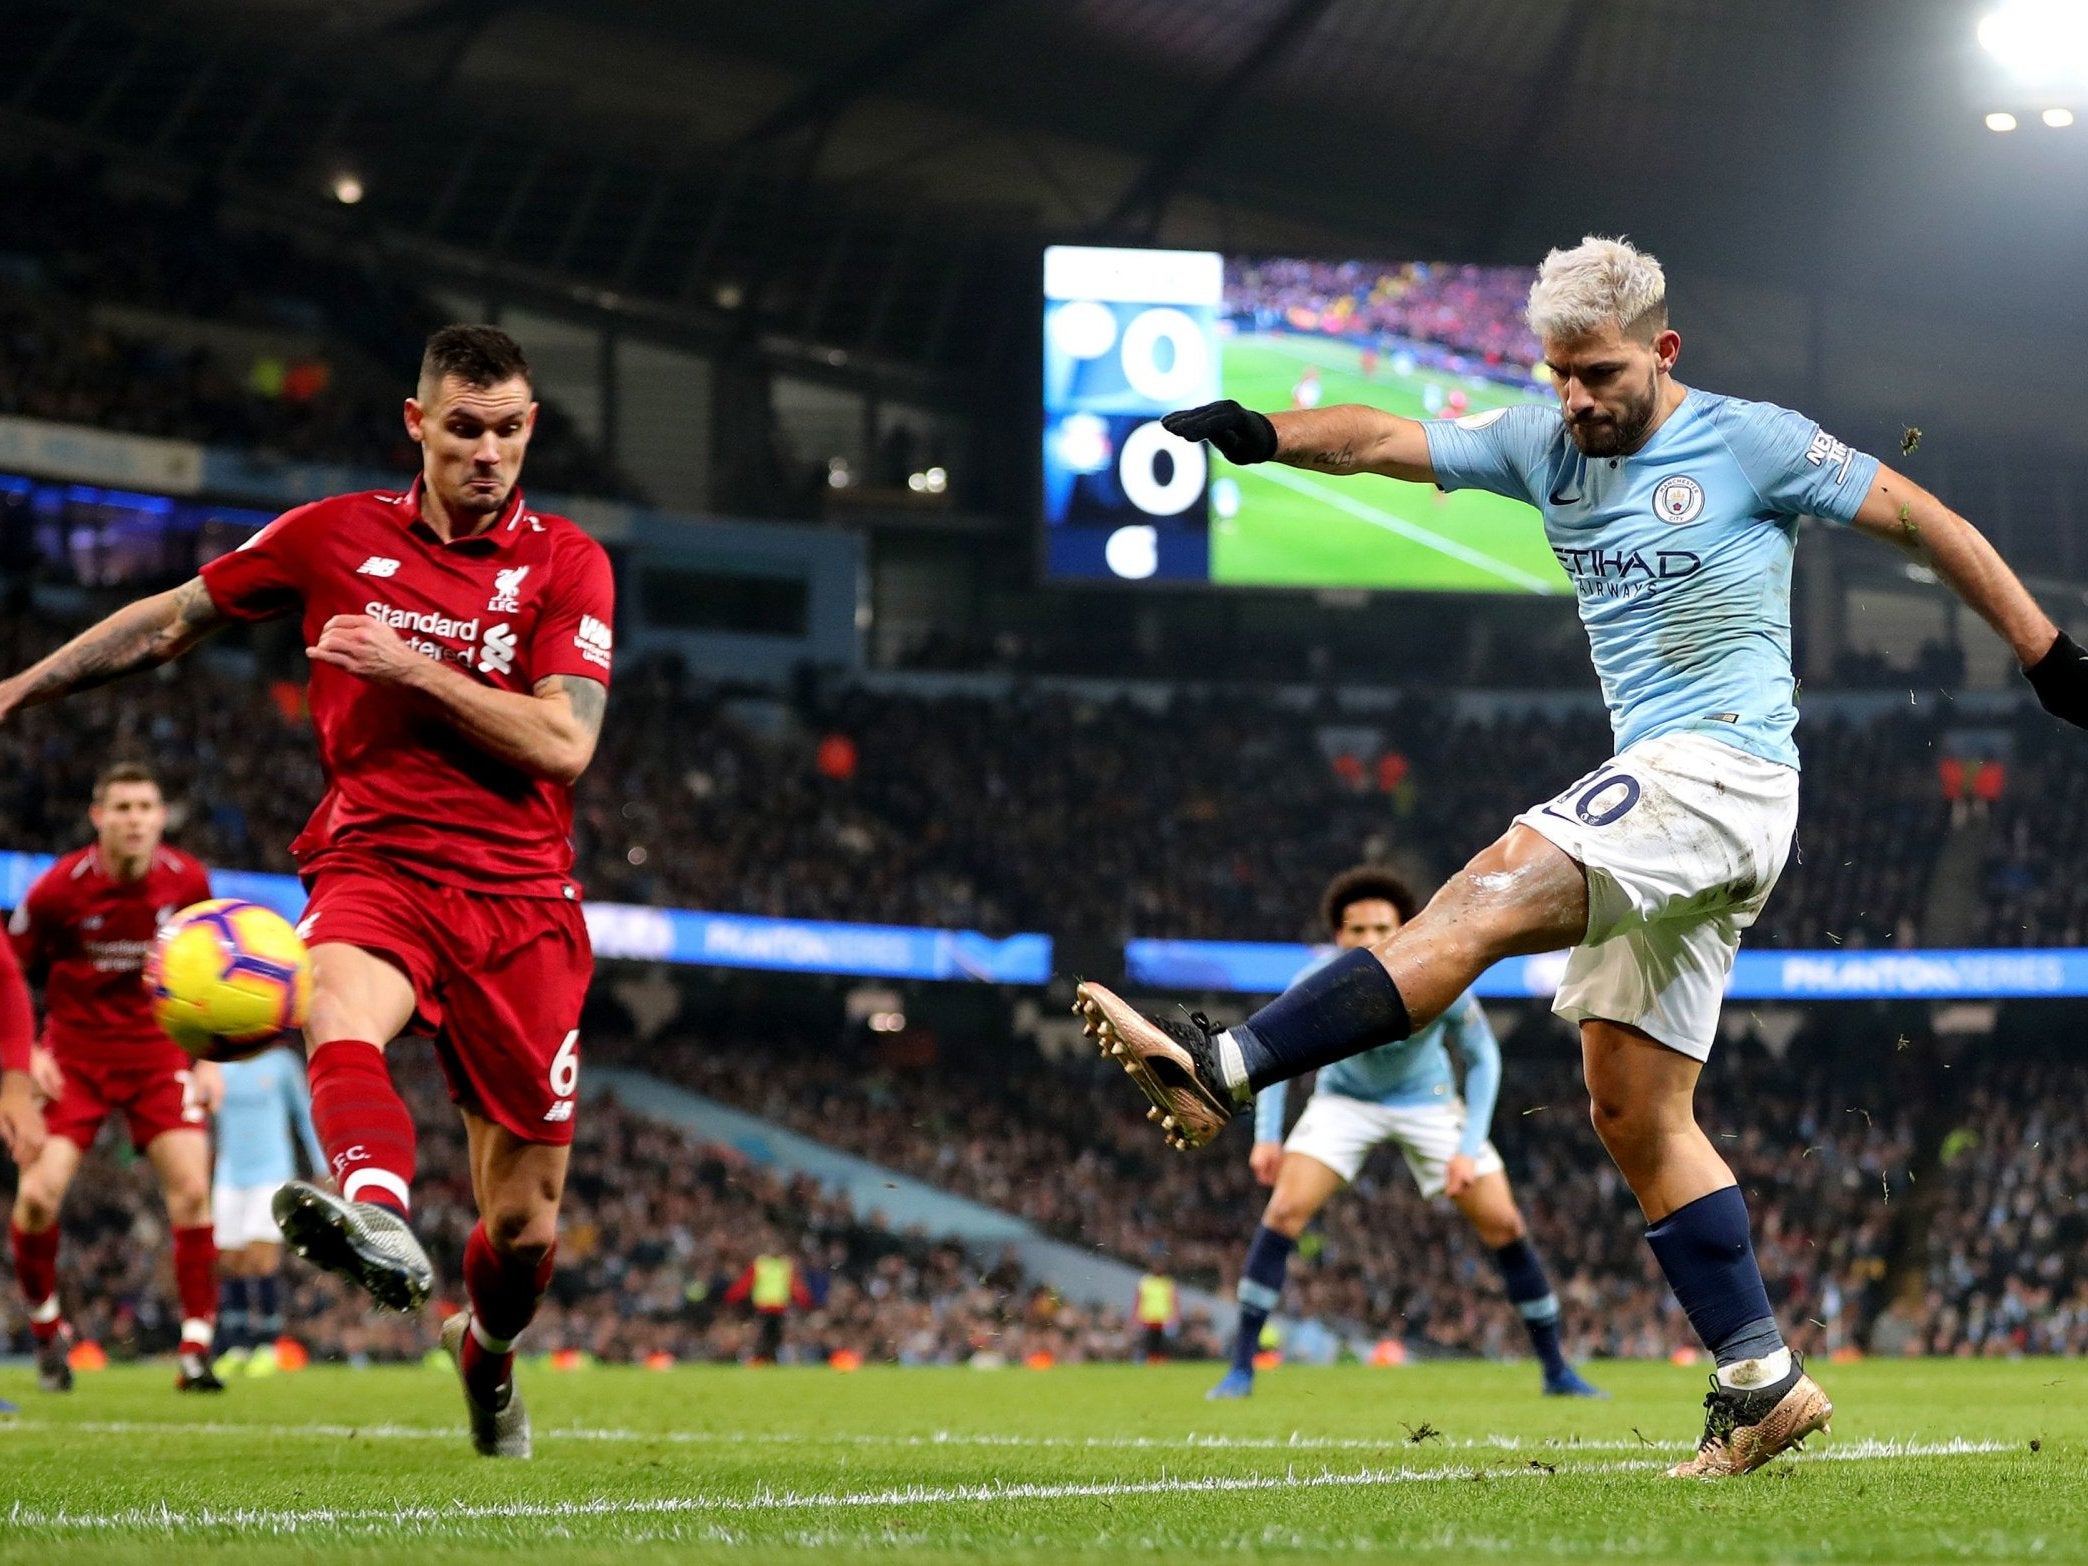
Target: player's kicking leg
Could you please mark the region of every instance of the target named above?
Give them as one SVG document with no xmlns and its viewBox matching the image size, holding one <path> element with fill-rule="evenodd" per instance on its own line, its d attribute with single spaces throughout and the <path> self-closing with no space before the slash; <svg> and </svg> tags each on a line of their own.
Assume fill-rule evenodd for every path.
<svg viewBox="0 0 2088 1566">
<path fill-rule="evenodd" d="M 1487 966 L 1503 957 L 1556 950 L 1579 942 L 1587 932 L 1589 903 L 1582 867 L 1533 831 L 1520 825 L 1472 861 L 1411 921 L 1380 947 L 1351 949 L 1300 981 L 1240 1026 L 1218 1031 L 1198 1016 L 1187 1023 L 1145 1016 L 1099 983 L 1080 984 L 1075 1009 L 1089 1035 L 1133 1077 L 1171 1145 L 1188 1149 L 1207 1143 L 1261 1088 L 1408 1035 L 1440 1016 Z"/>
<path fill-rule="evenodd" d="M 1439 1015 L 1496 959 L 1575 946 L 1555 1010 L 1633 1043 L 1628 1057 L 1606 1050 L 1588 1073 L 1599 1129 L 1650 1219 L 1648 1242 L 1719 1369 L 1700 1457 L 1676 1472 L 1708 1477 L 1747 1472 L 1824 1425 L 1831 1409 L 1777 1334 L 1752 1250 L 1744 1199 L 1694 1123 L 1690 1095 L 1716 1030 L 1720 993 L 1739 935 L 1777 880 L 1796 814 L 1796 779 L 1779 768 L 1771 779 L 1732 766 L 1729 750 L 1655 740 L 1633 760 L 1623 807 L 1591 810 L 1582 785 L 1521 819 L 1384 944 L 1344 953 L 1232 1030 L 1161 1026 L 1097 984 L 1081 985 L 1077 1005 L 1089 1033 L 1133 1075 L 1175 1146 L 1201 1146 L 1262 1087 L 1402 1037 Z M 1600 925 L 1592 917 L 1589 867 L 1601 868 Z M 1606 1017 L 1659 1023 L 1656 1036 Z"/>
<path fill-rule="evenodd" d="M 73 1335 L 63 1315 L 57 1291 L 57 1261 L 60 1238 L 58 1220 L 63 1198 L 82 1158 L 82 1149 L 68 1137 L 52 1134 L 34 1163 L 21 1172 L 11 1215 L 10 1235 L 15 1273 L 28 1312 L 41 1390 L 56 1393 L 70 1392 L 74 1383 L 69 1358 Z"/>
<path fill-rule="evenodd" d="M 1280 1302 L 1288 1262 L 1305 1227 L 1344 1182 L 1344 1175 L 1308 1153 L 1285 1149 L 1272 1193 L 1252 1242 L 1237 1286 L 1238 1320 L 1231 1369 L 1206 1395 L 1211 1401 L 1245 1398 L 1252 1393 L 1255 1360 L 1264 1328 Z"/>
<path fill-rule="evenodd" d="M 1603 1021 L 1582 1021 L 1584 1065 L 1594 1126 L 1650 1221 L 1646 1236 L 1671 1287 L 1716 1362 L 1698 1454 L 1670 1471 L 1677 1477 L 1714 1478 L 1745 1474 L 1827 1425 L 1833 1406 L 1780 1336 L 1752 1247 L 1747 1210 L 1735 1178 L 1695 1119 L 1692 1095 L 1703 1065 L 1636 1028 Z"/>
<path fill-rule="evenodd" d="M 420 1309 L 433 1291 L 433 1268 L 407 1221 L 417 1142 L 412 1118 L 391 1079 L 382 1048 L 414 1017 L 416 987 L 402 970 L 373 952 L 336 942 L 313 947 L 314 993 L 306 1031 L 313 1120 L 339 1190 L 330 1192 L 315 1182 L 291 1181 L 278 1189 L 271 1208 L 286 1245 L 307 1261 L 354 1283 L 383 1308 L 404 1312 Z"/>
<path fill-rule="evenodd" d="M 218 1262 L 211 1208 L 211 1158 L 208 1137 L 202 1130 L 175 1129 L 162 1131 L 149 1141 L 144 1150 L 158 1177 L 170 1221 L 177 1295 L 181 1319 L 176 1389 L 185 1392 L 220 1392 L 225 1388 L 213 1369 L 212 1353 L 218 1297 Z"/>
<path fill-rule="evenodd" d="M 479 1219 L 465 1245 L 464 1282 L 469 1306 L 444 1322 L 441 1340 L 458 1373 L 464 1393 L 473 1445 L 484 1456 L 529 1458 L 532 1450 L 531 1425 L 514 1377 L 515 1342 L 533 1318 L 552 1277 L 558 1211 L 570 1148 L 526 1141 L 501 1125 L 468 1110 L 464 1112 Z"/>
<path fill-rule="evenodd" d="M 1505 1172 L 1496 1167 L 1478 1175 L 1450 1197 L 1487 1249 L 1501 1276 L 1507 1297 L 1517 1310 L 1543 1371 L 1543 1390 L 1546 1395 L 1597 1398 L 1608 1396 L 1579 1375 L 1565 1359 L 1561 1340 L 1559 1303 L 1528 1235 Z"/>
</svg>

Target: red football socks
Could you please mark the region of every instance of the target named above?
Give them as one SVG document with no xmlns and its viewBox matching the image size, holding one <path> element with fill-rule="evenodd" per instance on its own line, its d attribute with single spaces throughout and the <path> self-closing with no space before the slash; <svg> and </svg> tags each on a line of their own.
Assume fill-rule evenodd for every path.
<svg viewBox="0 0 2088 1566">
<path fill-rule="evenodd" d="M 173 1263 L 181 1318 L 181 1339 L 184 1347 L 209 1347 L 214 1331 L 218 1291 L 217 1268 L 218 1254 L 211 1225 L 173 1228 L 172 1234 Z"/>
<path fill-rule="evenodd" d="M 416 1135 L 412 1117 L 395 1089 L 380 1048 L 364 1041 L 336 1040 L 322 1045 L 309 1055 L 308 1070 L 314 1124 L 343 1198 L 380 1204 L 403 1215 L 408 1211 L 415 1164 Z"/>
<path fill-rule="evenodd" d="M 11 1223 L 10 1234 L 16 1276 L 30 1313 L 32 1333 L 38 1342 L 46 1342 L 63 1328 L 63 1320 L 56 1301 L 57 1261 L 60 1231 L 56 1224 L 40 1231 L 27 1231 Z"/>
<path fill-rule="evenodd" d="M 466 1384 L 476 1402 L 496 1407 L 512 1374 L 514 1341 L 535 1315 L 539 1301 L 548 1288 L 553 1274 L 555 1249 L 533 1266 L 517 1257 L 496 1252 L 480 1222 L 467 1239 L 463 1269 L 465 1288 L 471 1306 L 472 1324 L 464 1339 L 461 1358 Z"/>
</svg>

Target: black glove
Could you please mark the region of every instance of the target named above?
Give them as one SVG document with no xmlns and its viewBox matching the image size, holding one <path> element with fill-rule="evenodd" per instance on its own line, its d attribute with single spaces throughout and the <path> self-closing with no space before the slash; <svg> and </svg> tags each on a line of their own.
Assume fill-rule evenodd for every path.
<svg viewBox="0 0 2088 1566">
<path fill-rule="evenodd" d="M 1226 459 L 1237 464 L 1265 463 L 1276 455 L 1279 441 L 1274 425 L 1266 416 L 1229 399 L 1167 414 L 1160 422 L 1168 432 L 1188 441 L 1209 441 Z"/>
<path fill-rule="evenodd" d="M 2062 631 L 2046 654 L 2024 672 L 2046 712 L 2077 727 L 2088 728 L 2088 651 Z"/>
</svg>

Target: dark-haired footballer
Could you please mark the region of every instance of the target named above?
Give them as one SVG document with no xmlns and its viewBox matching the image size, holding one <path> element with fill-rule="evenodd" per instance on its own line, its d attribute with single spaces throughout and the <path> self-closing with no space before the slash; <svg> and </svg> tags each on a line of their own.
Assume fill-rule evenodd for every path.
<svg viewBox="0 0 2088 1566">
<path fill-rule="evenodd" d="M 1399 1147 L 1424 1198 L 1447 1196 L 1472 1225 L 1494 1260 L 1543 1368 L 1543 1390 L 1548 1396 L 1604 1396 L 1570 1367 L 1562 1353 L 1558 1304 L 1527 1231 L 1489 1132 L 1501 1077 L 1500 1048 L 1475 998 L 1467 991 L 1431 1024 L 1411 1036 L 1325 1067 L 1290 1137 L 1282 1139 L 1286 1085 L 1278 1081 L 1256 1095 L 1250 1165 L 1258 1181 L 1274 1187 L 1238 1283 L 1239 1323 L 1232 1368 L 1207 1396 L 1218 1401 L 1251 1394 L 1254 1359 L 1265 1324 L 1279 1302 L 1289 1258 L 1304 1228 L 1343 1184 L 1353 1181 L 1371 1152 L 1386 1142 Z M 1336 877 L 1323 896 L 1323 912 L 1337 951 L 1371 947 L 1389 938 L 1420 906 L 1412 887 L 1390 870 L 1362 865 Z M 1464 1066 L 1462 1097 L 1450 1063 L 1453 1051 Z M 1331 951 L 1311 963 L 1300 979 L 1332 960 Z"/>
<path fill-rule="evenodd" d="M 314 1264 L 353 1280 L 388 1309 L 417 1310 L 433 1291 L 433 1270 L 408 1221 L 416 1126 L 393 1083 L 383 1050 L 408 1029 L 432 1036 L 466 1129 L 478 1219 L 465 1247 L 462 1281 L 469 1308 L 445 1322 L 442 1341 L 460 1369 L 474 1447 L 487 1456 L 528 1456 L 531 1430 L 512 1377 L 514 1344 L 548 1285 L 578 1094 L 580 1018 L 593 960 L 571 863 L 572 787 L 594 754 L 611 676 L 614 579 L 604 549 L 572 521 L 531 507 L 518 483 L 537 412 L 527 363 L 516 341 L 492 326 L 455 325 L 433 333 L 402 416 L 423 460 L 410 487 L 326 498 L 287 512 L 183 586 L 130 604 L 0 686 L 0 717 L 174 658 L 225 624 L 296 616 L 310 662 L 309 706 L 328 790 L 292 849 L 311 895 L 299 928 L 311 949 L 315 980 L 305 1035 L 314 1122 L 338 1190 L 292 1180 L 271 1204 L 287 1244 Z"/>
</svg>

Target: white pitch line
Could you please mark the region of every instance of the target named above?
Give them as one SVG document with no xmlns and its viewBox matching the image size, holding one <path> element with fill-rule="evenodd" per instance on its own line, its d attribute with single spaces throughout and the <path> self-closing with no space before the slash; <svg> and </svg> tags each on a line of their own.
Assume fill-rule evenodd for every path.
<svg viewBox="0 0 2088 1566">
<path fill-rule="evenodd" d="M 1069 1438 L 976 1432 L 938 1431 L 919 1435 L 672 1430 L 652 1431 L 621 1427 L 553 1426 L 537 1431 L 538 1439 L 592 1443 L 654 1443 L 703 1446 L 848 1446 L 902 1449 L 952 1448 L 1163 1451 L 1389 1451 L 1415 1445 L 1409 1437 L 1362 1438 L 1322 1437 L 1294 1433 L 1287 1437 L 1242 1437 L 1191 1432 L 1180 1438 L 1135 1436 Z M 0 1419 L 0 1433 L 82 1433 L 116 1435 L 243 1436 L 266 1439 L 460 1441 L 468 1434 L 460 1427 L 389 1424 L 240 1424 L 200 1421 L 49 1421 Z M 1689 1451 L 1694 1443 L 1542 1438 L 1491 1433 L 1471 1439 L 1430 1438 L 1424 1451 L 1532 1452 L 1567 1456 L 1582 1452 Z M 1954 1456 L 2013 1450 L 2011 1444 L 1986 1441 L 1915 1442 L 1907 1438 L 1864 1438 L 1817 1452 L 1816 1456 L 1850 1460 L 1909 1455 Z"/>
<path fill-rule="evenodd" d="M 1277 464 L 1263 464 L 1259 474 L 1289 489 L 1328 505 L 1356 519 L 1416 542 L 1467 564 L 1489 572 L 1533 592 L 1551 596 L 1561 595 L 1559 585 L 1504 562 L 1451 538 L 1331 488 Z"/>
<path fill-rule="evenodd" d="M 1555 1468 L 1532 1466 L 1489 1471 L 1468 1465 L 1330 1472 L 1157 1478 L 1152 1480 L 888 1487 L 874 1490 L 821 1493 L 761 1489 L 749 1496 L 696 1496 L 544 1503 L 465 1504 L 379 1508 L 254 1508 L 177 1510 L 166 1505 L 106 1512 L 40 1511 L 17 1502 L 0 1517 L 0 1526 L 31 1532 L 71 1534 L 119 1531 L 176 1533 L 219 1530 L 289 1534 L 331 1528 L 411 1527 L 419 1534 L 459 1531 L 463 1523 L 712 1514 L 754 1514 L 841 1509 L 929 1507 L 1142 1496 L 1326 1488 L 1372 1488 L 1416 1483 L 1554 1477 Z M 1997 1442 L 1938 1442 L 1864 1441 L 1799 1462 L 1966 1455 L 2012 1449 Z M 1609 1474 L 1660 1470 L 1665 1460 L 1643 1457 L 1572 1465 L 1568 1474 Z"/>
<path fill-rule="evenodd" d="M 677 1430 L 657 1431 L 615 1427 L 563 1426 L 537 1430 L 539 1440 L 614 1443 L 658 1443 L 711 1446 L 855 1446 L 885 1448 L 1001 1448 L 1024 1449 L 1198 1451 L 1214 1450 L 1386 1452 L 1415 1444 L 1400 1434 L 1377 1438 L 1308 1436 L 1298 1432 L 1286 1437 L 1245 1437 L 1191 1432 L 1181 1437 L 1116 1436 L 1075 1438 L 950 1431 L 914 1435 Z M 463 1428 L 396 1424 L 243 1424 L 197 1421 L 46 1421 L 0 1420 L 0 1432 L 199 1436 L 246 1436 L 263 1439 L 458 1441 L 467 1435 Z M 1496 1434 L 1472 1438 L 1430 1438 L 1426 1450 L 1473 1450 L 1571 1452 L 1616 1452 L 1694 1449 L 1690 1442 L 1560 1440 Z"/>
</svg>

